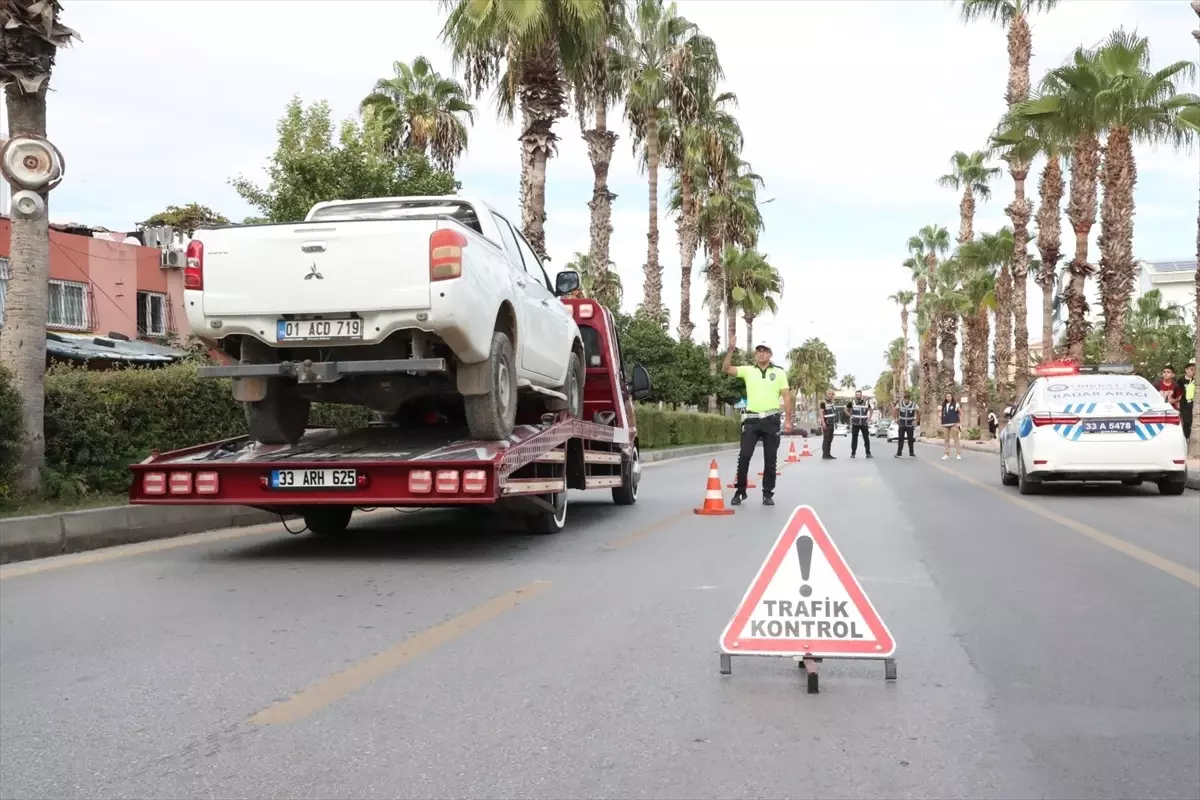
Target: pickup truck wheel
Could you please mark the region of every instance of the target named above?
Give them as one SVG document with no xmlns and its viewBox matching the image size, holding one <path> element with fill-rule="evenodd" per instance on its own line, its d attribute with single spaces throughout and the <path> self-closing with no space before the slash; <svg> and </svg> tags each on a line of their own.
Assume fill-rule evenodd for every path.
<svg viewBox="0 0 1200 800">
<path fill-rule="evenodd" d="M 493 334 L 489 358 L 490 370 L 488 391 L 481 395 L 470 395 L 463 397 L 469 432 L 473 438 L 481 440 L 504 440 L 511 434 L 514 426 L 517 407 L 517 388 L 513 346 L 505 333 L 496 330 Z"/>
<path fill-rule="evenodd" d="M 282 379 L 268 379 L 266 396 L 262 401 L 244 403 L 249 436 L 255 441 L 265 445 L 297 444 L 307 428 L 311 405 L 309 400 L 300 396 L 294 384 L 285 383 Z"/>
<path fill-rule="evenodd" d="M 543 498 L 553 504 L 553 511 L 546 509 L 539 509 L 528 516 L 528 527 L 532 533 L 546 535 L 556 534 L 564 529 L 565 525 L 568 501 L 567 491 L 563 491 Z"/>
<path fill-rule="evenodd" d="M 566 383 L 557 390 L 567 397 L 566 402 L 555 399 L 548 401 L 546 405 L 547 410 L 554 411 L 566 411 L 571 418 L 582 418 L 584 409 L 583 404 L 584 369 L 582 362 L 577 354 L 573 353 L 570 357 Z"/>
<path fill-rule="evenodd" d="M 347 528 L 354 510 L 354 506 L 336 505 L 310 507 L 302 512 L 302 516 L 309 531 L 318 536 L 333 536 L 343 533 Z"/>
</svg>

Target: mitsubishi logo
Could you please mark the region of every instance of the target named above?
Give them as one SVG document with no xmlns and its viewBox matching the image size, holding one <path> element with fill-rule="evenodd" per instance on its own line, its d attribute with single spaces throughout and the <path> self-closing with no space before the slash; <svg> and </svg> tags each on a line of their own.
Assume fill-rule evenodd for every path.
<svg viewBox="0 0 1200 800">
<path fill-rule="evenodd" d="M 314 261 L 311 265 L 309 274 L 304 275 L 304 280 L 310 280 L 312 279 L 323 280 L 323 275 L 318 271 L 317 266 Z"/>
</svg>

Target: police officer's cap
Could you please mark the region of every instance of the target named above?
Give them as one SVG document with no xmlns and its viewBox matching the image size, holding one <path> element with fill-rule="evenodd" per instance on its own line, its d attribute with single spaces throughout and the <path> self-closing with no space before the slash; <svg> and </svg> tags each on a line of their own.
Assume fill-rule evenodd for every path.
<svg viewBox="0 0 1200 800">
<path fill-rule="evenodd" d="M 773 352 L 771 347 L 764 341 L 760 341 L 755 347 L 755 351 L 765 351 L 769 353 Z"/>
</svg>

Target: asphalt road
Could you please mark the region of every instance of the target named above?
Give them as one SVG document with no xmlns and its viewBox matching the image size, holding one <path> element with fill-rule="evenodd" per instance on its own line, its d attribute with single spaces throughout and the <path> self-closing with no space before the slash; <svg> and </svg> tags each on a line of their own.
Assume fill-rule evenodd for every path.
<svg viewBox="0 0 1200 800">
<path fill-rule="evenodd" d="M 1197 798 L 1200 791 L 1200 493 L 1161 498 L 1154 489 L 1059 489 L 1026 499 L 999 485 L 993 457 L 974 453 L 943 463 L 934 448 L 918 446 L 918 459 L 893 460 L 888 446 L 875 439 L 876 459 L 849 460 L 841 440 L 836 463 L 811 460 L 784 468 L 774 509 L 759 506 L 757 494 L 732 517 L 693 517 L 704 493 L 707 457 L 648 466 L 637 506 L 616 508 L 605 493 L 573 496 L 568 530 L 554 537 L 484 531 L 480 518 L 453 512 L 364 514 L 345 539 L 326 541 L 264 525 L 0 568 L 0 795 L 6 798 L 781 797 Z M 897 640 L 898 682 L 887 683 L 879 662 L 825 661 L 819 695 L 806 695 L 801 672 L 787 659 L 735 659 L 733 675 L 718 675 L 717 639 L 793 506 L 813 504 Z M 720 457 L 722 481 L 733 480 L 734 457 Z"/>
</svg>

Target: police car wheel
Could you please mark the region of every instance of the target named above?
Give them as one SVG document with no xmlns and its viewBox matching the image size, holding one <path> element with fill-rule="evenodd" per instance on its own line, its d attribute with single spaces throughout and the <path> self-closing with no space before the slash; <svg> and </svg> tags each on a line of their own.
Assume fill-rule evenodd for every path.
<svg viewBox="0 0 1200 800">
<path fill-rule="evenodd" d="M 1026 495 L 1038 494 L 1041 490 L 1041 483 L 1032 479 L 1028 475 L 1025 466 L 1025 462 L 1023 454 L 1018 447 L 1017 455 L 1018 463 L 1018 484 L 1019 494 Z"/>
<path fill-rule="evenodd" d="M 1184 494 L 1186 487 L 1186 480 L 1180 480 L 1162 479 L 1157 482 L 1160 494 L 1170 496 L 1178 496 Z"/>
<path fill-rule="evenodd" d="M 1000 476 L 1002 485 L 1007 486 L 1013 486 L 1018 484 L 1018 477 L 1009 472 L 1006 466 L 1003 450 L 1003 446 L 1001 444 L 1000 453 Z"/>
</svg>

